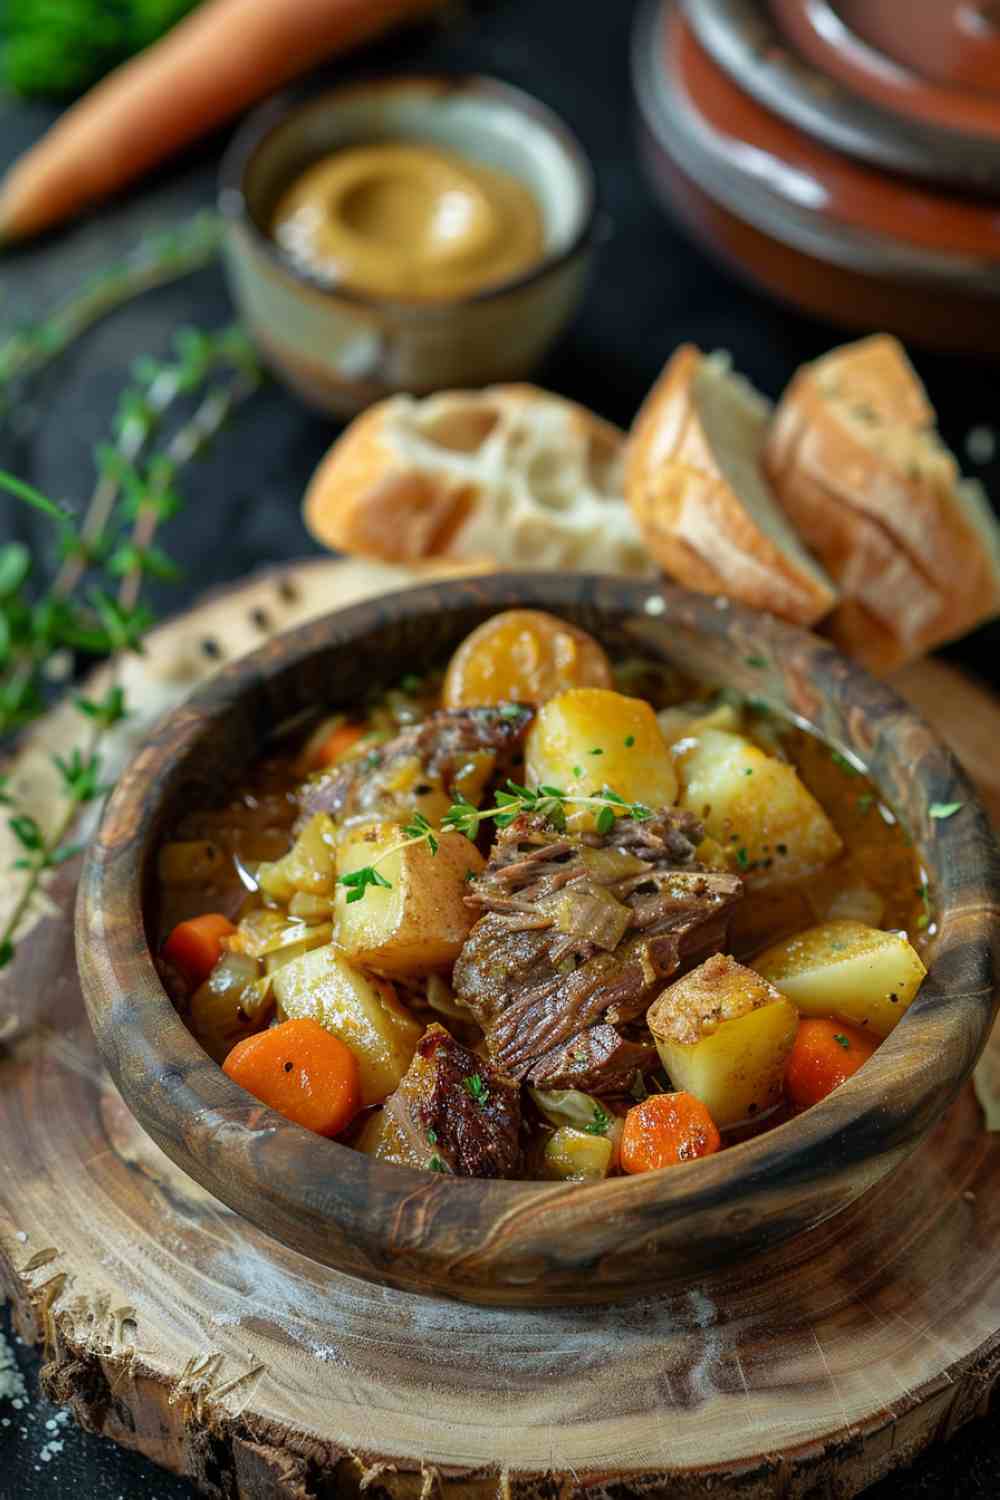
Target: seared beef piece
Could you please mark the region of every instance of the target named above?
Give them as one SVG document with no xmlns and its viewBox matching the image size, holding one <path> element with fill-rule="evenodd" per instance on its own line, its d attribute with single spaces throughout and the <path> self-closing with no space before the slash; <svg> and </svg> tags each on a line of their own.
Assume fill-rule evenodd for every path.
<svg viewBox="0 0 1000 1500">
<path fill-rule="evenodd" d="M 631 1055 L 623 1046 L 616 1047 L 608 1033 L 641 1016 L 664 980 L 724 947 L 732 907 L 743 891 L 740 877 L 707 869 L 693 859 L 702 827 L 690 813 L 668 809 L 647 820 L 619 819 L 608 835 L 557 833 L 537 816 L 522 815 L 499 834 L 486 870 L 474 884 L 465 900 L 484 913 L 473 928 L 454 967 L 453 988 L 481 1024 L 495 1065 L 519 1080 L 539 1085 L 585 1087 L 601 1093 L 619 1089 Z M 631 1072 L 644 1063 L 637 1054 Z"/>
<path fill-rule="evenodd" d="M 375 817 L 392 817 L 399 809 L 401 796 L 412 795 L 413 786 L 400 793 L 400 773 L 408 761 L 415 768 L 414 787 L 426 781 L 428 790 L 441 788 L 450 798 L 464 795 L 474 801 L 480 787 L 495 774 L 507 775 L 535 712 L 531 707 L 499 706 L 438 711 L 365 755 L 304 784 L 298 796 L 303 816 L 326 812 L 346 821 Z M 471 772 L 471 789 L 464 784 L 463 773 Z"/>
<path fill-rule="evenodd" d="M 531 1071 L 532 1086 L 542 1089 L 575 1089 L 590 1093 L 605 1093 L 627 1092 L 633 1083 L 637 1072 L 645 1073 L 658 1064 L 656 1045 L 627 1039 L 613 1026 L 605 1022 L 588 1027 L 571 1039 L 566 1045 L 547 1054 Z"/>
<path fill-rule="evenodd" d="M 494 1178 L 515 1176 L 520 1165 L 520 1087 L 456 1040 L 442 1026 L 433 1023 L 421 1038 L 409 1069 L 384 1106 L 416 1160 L 460 1176 Z"/>
</svg>

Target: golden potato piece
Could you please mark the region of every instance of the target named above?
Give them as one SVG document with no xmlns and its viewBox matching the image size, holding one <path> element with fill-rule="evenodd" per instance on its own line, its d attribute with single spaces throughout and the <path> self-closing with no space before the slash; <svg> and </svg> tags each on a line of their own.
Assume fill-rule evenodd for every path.
<svg viewBox="0 0 1000 1500">
<path fill-rule="evenodd" d="M 707 727 L 693 741 L 680 740 L 676 762 L 681 783 L 680 804 L 703 820 L 706 833 L 728 852 L 733 867 L 745 876 L 751 888 L 795 882 L 827 864 L 841 852 L 842 841 L 820 804 L 801 781 L 794 767 L 768 754 L 743 736 Z"/>
<path fill-rule="evenodd" d="M 917 993 L 927 971 L 919 956 L 903 935 L 880 930 L 852 920 L 838 920 L 815 926 L 769 948 L 755 960 L 755 968 L 792 1001 L 805 1016 L 836 1017 L 884 1037 L 894 1028 Z"/>
<path fill-rule="evenodd" d="M 289 1019 L 312 1018 L 341 1039 L 358 1059 L 363 1107 L 379 1103 L 395 1088 L 408 1068 L 423 1028 L 397 1000 L 392 985 L 367 975 L 351 965 L 333 944 L 314 950 L 282 966 L 273 976 L 273 993 L 284 1016 Z"/>
<path fill-rule="evenodd" d="M 545 1177 L 552 1180 L 583 1182 L 601 1180 L 607 1176 L 614 1159 L 614 1142 L 606 1135 L 593 1135 L 569 1126 L 560 1126 L 546 1142 L 541 1168 Z"/>
<path fill-rule="evenodd" d="M 647 1019 L 663 1064 L 675 1088 L 690 1093 L 702 1100 L 719 1129 L 731 1128 L 765 1114 L 781 1101 L 784 1067 L 797 1033 L 798 1013 L 792 1002 L 754 971 L 723 955 L 715 955 L 664 991 L 648 1010 Z"/>
<path fill-rule="evenodd" d="M 327 813 L 317 813 L 307 822 L 290 850 L 281 859 L 259 865 L 256 877 L 260 888 L 268 896 L 287 905 L 299 891 L 315 896 L 330 896 L 334 890 L 336 834 L 333 822 Z"/>
<path fill-rule="evenodd" d="M 435 854 L 427 841 L 398 849 L 378 864 L 378 873 L 392 887 L 368 886 L 362 900 L 348 901 L 349 888 L 339 883 L 335 902 L 338 942 L 349 959 L 392 975 L 422 974 L 447 967 L 457 958 L 475 918 L 464 902 L 470 873 L 479 874 L 485 863 L 475 846 L 462 834 L 449 830 L 434 835 L 439 845 Z M 379 824 L 352 831 L 340 847 L 338 870 L 341 878 L 373 863 L 386 850 L 405 841 L 406 836 L 399 824 Z"/>
<path fill-rule="evenodd" d="M 505 611 L 484 622 L 467 636 L 450 660 L 443 687 L 443 704 L 449 708 L 512 702 L 541 704 L 565 689 L 588 686 L 610 688 L 613 680 L 611 666 L 603 649 L 590 634 L 546 612 L 522 609 Z"/>
<path fill-rule="evenodd" d="M 628 802 L 640 802 L 656 811 L 674 803 L 677 795 L 677 778 L 669 750 L 650 704 L 606 689 L 581 687 L 559 694 L 542 707 L 528 733 L 525 746 L 525 773 L 528 786 L 552 785 L 571 794 L 590 794 L 608 786 Z"/>
</svg>

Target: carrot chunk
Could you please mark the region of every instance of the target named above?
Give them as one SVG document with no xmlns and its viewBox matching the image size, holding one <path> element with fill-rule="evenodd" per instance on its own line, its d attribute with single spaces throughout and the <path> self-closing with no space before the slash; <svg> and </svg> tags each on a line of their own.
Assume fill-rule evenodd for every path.
<svg viewBox="0 0 1000 1500">
<path fill-rule="evenodd" d="M 879 1039 L 860 1029 L 834 1020 L 804 1017 L 800 1022 L 793 1047 L 786 1066 L 785 1091 L 792 1104 L 798 1109 L 805 1109 L 823 1099 L 861 1067 L 876 1050 Z"/>
<path fill-rule="evenodd" d="M 359 1063 L 349 1047 L 311 1018 L 287 1021 L 236 1043 L 222 1065 L 227 1075 L 250 1093 L 292 1121 L 323 1136 L 332 1137 L 344 1130 L 362 1108 Z"/>
<path fill-rule="evenodd" d="M 311 769 L 323 769 L 335 765 L 357 741 L 365 731 L 365 725 L 358 723 L 347 722 L 339 724 L 334 728 L 309 751 L 309 761 Z"/>
<path fill-rule="evenodd" d="M 173 929 L 162 948 L 163 955 L 181 974 L 190 985 L 197 987 L 206 980 L 223 952 L 223 940 L 236 932 L 234 925 L 221 913 L 208 913 L 182 922 Z"/>
<path fill-rule="evenodd" d="M 720 1134 L 705 1105 L 689 1092 L 652 1095 L 629 1110 L 626 1116 L 620 1151 L 621 1166 L 626 1173 L 638 1173 L 674 1165 L 714 1153 L 721 1148 Z"/>
</svg>

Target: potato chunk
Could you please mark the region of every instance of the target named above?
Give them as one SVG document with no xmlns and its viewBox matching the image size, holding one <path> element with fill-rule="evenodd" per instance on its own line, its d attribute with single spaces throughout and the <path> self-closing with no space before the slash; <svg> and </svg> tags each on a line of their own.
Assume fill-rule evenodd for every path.
<svg viewBox="0 0 1000 1500">
<path fill-rule="evenodd" d="M 464 902 L 470 873 L 477 874 L 485 867 L 481 854 L 465 836 L 454 831 L 437 834 L 437 853 L 425 842 L 399 849 L 378 865 L 378 872 L 392 887 L 368 886 L 361 901 L 348 902 L 348 888 L 338 884 L 335 905 L 340 945 L 349 959 L 389 974 L 414 975 L 448 967 L 456 959 L 476 918 Z M 338 868 L 340 876 L 350 874 L 378 859 L 382 852 L 407 838 L 400 825 L 383 823 L 352 831 L 340 847 Z"/>
<path fill-rule="evenodd" d="M 751 886 L 762 887 L 797 881 L 828 863 L 842 851 L 842 841 L 820 804 L 807 789 L 792 766 L 766 753 L 743 736 L 708 727 L 694 739 L 679 742 L 677 762 L 681 784 L 680 804 L 703 820 L 707 834 L 719 842 Z"/>
<path fill-rule="evenodd" d="M 283 965 L 273 976 L 273 993 L 286 1018 L 312 1018 L 341 1039 L 356 1055 L 359 1065 L 363 1107 L 380 1103 L 398 1084 L 410 1063 L 423 1029 L 397 1000 L 392 985 L 375 979 L 349 964 L 333 944 L 314 950 Z"/>
<path fill-rule="evenodd" d="M 261 890 L 273 899 L 287 905 L 299 891 L 318 897 L 331 895 L 334 887 L 335 849 L 336 841 L 333 820 L 325 813 L 316 813 L 305 825 L 292 847 L 281 859 L 259 865 L 256 877 Z"/>
<path fill-rule="evenodd" d="M 543 1155 L 542 1169 L 545 1177 L 554 1180 L 582 1182 L 602 1180 L 608 1173 L 614 1161 L 614 1142 L 607 1136 L 588 1134 L 571 1126 L 562 1126 L 555 1130 L 546 1143 Z"/>
<path fill-rule="evenodd" d="M 572 794 L 598 792 L 605 784 L 629 802 L 640 802 L 655 810 L 674 804 L 677 794 L 677 779 L 669 749 L 649 703 L 601 688 L 578 688 L 557 695 L 541 708 L 525 741 L 526 778 L 529 786 L 553 785 Z"/>
<path fill-rule="evenodd" d="M 530 609 L 508 610 L 485 621 L 465 638 L 452 657 L 445 676 L 442 698 L 445 707 L 454 708 L 507 702 L 541 704 L 562 690 L 582 686 L 612 687 L 613 677 L 609 660 L 598 642 L 586 632 L 550 614 Z"/>
<path fill-rule="evenodd" d="M 648 1011 L 647 1019 L 662 1061 L 676 1089 L 690 1093 L 703 1102 L 719 1129 L 728 1129 L 764 1114 L 780 1102 L 785 1062 L 794 1043 L 798 1022 L 796 1006 L 763 978 L 726 955 L 715 955 L 662 993 Z"/>
<path fill-rule="evenodd" d="M 902 934 L 875 929 L 853 920 L 837 920 L 815 926 L 769 948 L 755 960 L 755 967 L 807 1016 L 838 1017 L 883 1038 L 894 1028 L 916 995 L 927 971 L 919 956 Z"/>
</svg>

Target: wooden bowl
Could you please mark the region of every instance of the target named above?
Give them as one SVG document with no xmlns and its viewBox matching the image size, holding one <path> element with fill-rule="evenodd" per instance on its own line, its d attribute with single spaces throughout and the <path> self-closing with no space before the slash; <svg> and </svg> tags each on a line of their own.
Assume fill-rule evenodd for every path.
<svg viewBox="0 0 1000 1500">
<path fill-rule="evenodd" d="M 166 1153 L 224 1202 L 280 1241 L 331 1267 L 400 1288 L 494 1304 L 540 1305 L 622 1299 L 692 1275 L 802 1231 L 836 1213 L 898 1164 L 940 1117 L 975 1064 L 993 1018 L 999 989 L 994 943 L 1000 915 L 1000 863 L 986 818 L 959 766 L 926 725 L 891 692 L 816 637 L 722 600 L 617 577 L 504 574 L 428 585 L 343 610 L 286 635 L 223 670 L 161 724 L 119 781 L 87 857 L 78 904 L 77 954 L 86 1002 L 101 1053 L 131 1110 Z M 187 1031 L 160 984 L 149 948 L 144 907 L 159 838 L 182 808 L 216 802 L 277 728 L 307 708 L 347 707 L 377 684 L 432 665 L 484 618 L 514 604 L 548 609 L 594 632 L 613 653 L 643 653 L 674 661 L 693 674 L 760 698 L 866 765 L 913 839 L 929 877 L 938 923 L 929 977 L 906 1017 L 863 1070 L 806 1115 L 716 1156 L 666 1171 L 590 1185 L 448 1179 L 385 1164 L 306 1132 L 263 1106 L 229 1080 Z M 958 801 L 963 810 L 945 821 L 930 818 L 931 805 Z"/>
</svg>

